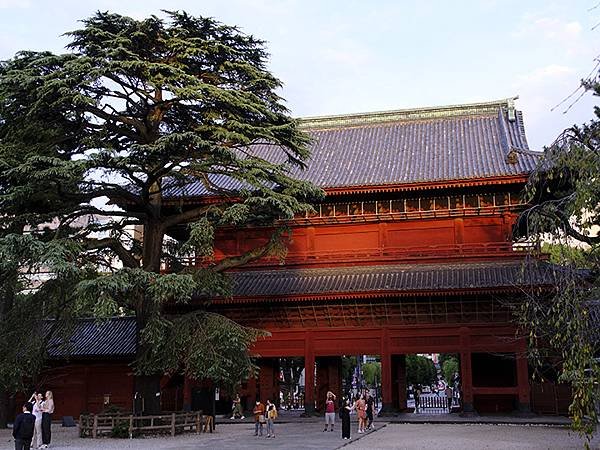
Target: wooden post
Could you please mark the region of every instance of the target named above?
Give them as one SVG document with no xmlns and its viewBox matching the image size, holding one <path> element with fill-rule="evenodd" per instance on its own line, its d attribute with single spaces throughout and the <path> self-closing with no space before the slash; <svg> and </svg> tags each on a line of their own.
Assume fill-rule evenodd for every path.
<svg viewBox="0 0 600 450">
<path fill-rule="evenodd" d="M 391 355 L 389 349 L 389 332 L 386 326 L 382 331 L 380 339 L 381 351 L 381 372 L 382 394 L 382 407 L 380 413 L 382 415 L 392 412 L 393 408 L 392 385 L 392 378 Z"/>
<path fill-rule="evenodd" d="M 463 413 L 470 414 L 474 414 L 475 410 L 473 404 L 472 368 L 471 359 L 471 341 L 470 330 L 466 327 L 461 327 L 460 332 L 460 346 L 461 348 L 460 353 L 461 379 L 462 401 Z"/>
<path fill-rule="evenodd" d="M 200 434 L 201 420 L 200 416 L 200 412 L 197 412 L 196 415 L 196 433 L 199 434 Z"/>
<path fill-rule="evenodd" d="M 531 411 L 530 398 L 531 400 L 530 392 L 529 375 L 527 357 L 527 344 L 523 338 L 518 341 L 516 356 L 517 381 L 518 389 L 518 411 L 521 413 L 530 413 Z"/>
<path fill-rule="evenodd" d="M 315 358 L 311 331 L 307 331 L 306 335 L 305 344 L 305 399 L 304 399 L 305 415 L 312 415 L 315 411 L 315 400 L 314 396 L 315 382 Z"/>
<path fill-rule="evenodd" d="M 130 415 L 129 418 L 129 438 L 132 439 L 133 437 L 133 415 Z"/>
<path fill-rule="evenodd" d="M 94 415 L 94 417 L 92 429 L 92 438 L 96 438 L 97 437 L 97 433 L 98 419 L 97 415 Z"/>
<path fill-rule="evenodd" d="M 183 397 L 183 410 L 186 411 L 191 411 L 192 407 L 192 381 L 189 377 L 185 376 L 184 378 Z"/>
<path fill-rule="evenodd" d="M 172 413 L 171 422 L 171 436 L 173 437 L 175 436 L 175 432 L 176 414 L 174 413 Z"/>
</svg>

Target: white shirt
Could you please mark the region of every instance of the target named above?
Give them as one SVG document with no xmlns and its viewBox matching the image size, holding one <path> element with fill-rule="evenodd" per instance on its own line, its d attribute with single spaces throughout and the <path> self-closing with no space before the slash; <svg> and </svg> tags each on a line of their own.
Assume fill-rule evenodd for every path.
<svg viewBox="0 0 600 450">
<path fill-rule="evenodd" d="M 42 402 L 39 402 L 37 401 L 33 403 L 33 414 L 36 418 L 36 421 L 42 419 L 42 412 L 43 414 L 42 407 Z"/>
</svg>

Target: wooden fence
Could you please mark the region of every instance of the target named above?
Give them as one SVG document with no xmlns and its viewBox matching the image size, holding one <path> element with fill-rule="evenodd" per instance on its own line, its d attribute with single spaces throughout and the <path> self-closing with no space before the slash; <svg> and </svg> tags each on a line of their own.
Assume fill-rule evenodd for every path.
<svg viewBox="0 0 600 450">
<path fill-rule="evenodd" d="M 436 395 L 421 395 L 419 399 L 418 412 L 423 413 L 435 413 L 440 414 L 449 412 L 449 402 L 451 403 L 453 399 L 445 396 L 441 397 Z"/>
<path fill-rule="evenodd" d="M 126 433 L 131 438 L 135 436 L 166 433 L 172 436 L 185 432 L 193 432 L 200 433 L 205 423 L 205 418 L 201 412 L 191 412 L 189 413 L 174 413 L 163 415 L 144 416 L 124 415 L 99 415 L 93 414 L 85 415 L 81 415 L 79 419 L 79 431 L 80 437 L 90 437 L 94 438 L 106 436 L 113 436 Z M 207 431 L 208 427 L 204 426 L 204 431 Z M 212 426 L 210 430 L 212 433 Z"/>
</svg>

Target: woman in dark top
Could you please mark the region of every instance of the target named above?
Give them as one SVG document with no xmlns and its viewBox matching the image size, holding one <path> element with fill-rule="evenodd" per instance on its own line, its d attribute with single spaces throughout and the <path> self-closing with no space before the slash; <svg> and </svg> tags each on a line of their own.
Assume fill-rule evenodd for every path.
<svg viewBox="0 0 600 450">
<path fill-rule="evenodd" d="M 352 408 L 349 400 L 345 400 L 342 407 L 340 409 L 340 415 L 342 423 L 342 439 L 350 439 L 350 412 Z"/>
</svg>

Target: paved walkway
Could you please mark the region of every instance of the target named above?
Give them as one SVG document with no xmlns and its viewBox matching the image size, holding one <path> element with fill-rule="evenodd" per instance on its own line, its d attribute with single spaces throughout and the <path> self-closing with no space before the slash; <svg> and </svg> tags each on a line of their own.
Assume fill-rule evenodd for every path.
<svg viewBox="0 0 600 450">
<path fill-rule="evenodd" d="M 408 449 L 447 450 L 456 449 L 465 450 L 496 449 L 500 450 L 527 449 L 573 449 L 582 448 L 582 441 L 563 427 L 542 426 L 473 424 L 396 424 L 379 422 L 377 429 L 366 434 L 356 435 L 356 425 L 353 421 L 352 440 L 348 442 L 341 439 L 339 428 L 332 432 L 322 432 L 322 423 L 308 422 L 276 424 L 277 438 L 255 437 L 252 423 L 236 423 L 218 426 L 215 433 L 198 435 L 194 434 L 179 435 L 173 438 L 169 437 L 126 439 L 79 439 L 76 428 L 62 428 L 54 424 L 52 449 L 87 450 L 138 450 L 147 449 L 170 450 L 216 449 L 223 450 L 262 450 L 266 449 L 291 450 L 303 449 L 316 450 L 355 450 L 359 449 L 372 450 Z M 14 449 L 9 430 L 0 430 L 0 449 Z M 600 449 L 600 442 L 597 437 L 591 448 Z"/>
</svg>

